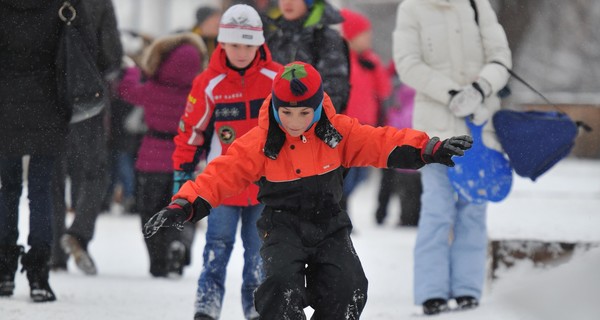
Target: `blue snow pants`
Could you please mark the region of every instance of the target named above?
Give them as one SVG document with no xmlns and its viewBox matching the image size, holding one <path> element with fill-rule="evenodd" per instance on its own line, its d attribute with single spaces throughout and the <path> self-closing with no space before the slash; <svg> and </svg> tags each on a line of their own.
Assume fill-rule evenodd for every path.
<svg viewBox="0 0 600 320">
<path fill-rule="evenodd" d="M 430 164 L 421 169 L 423 189 L 421 200 L 422 205 L 414 253 L 414 302 L 419 305 L 431 298 L 437 298 L 450 299 L 455 297 L 468 295 L 480 299 L 485 276 L 487 245 L 486 216 L 486 204 L 472 204 L 458 197 L 452 186 L 447 174 L 447 167 L 439 164 Z"/>
<path fill-rule="evenodd" d="M 259 314 L 255 311 L 253 293 L 263 280 L 262 261 L 260 255 L 261 241 L 258 234 L 256 223 L 259 218 L 264 207 L 263 204 L 245 207 L 233 206 L 220 206 L 213 209 L 208 217 L 208 225 L 206 235 L 206 243 L 203 254 L 204 264 L 199 278 L 194 312 L 210 316 L 216 319 L 220 317 L 225 288 L 226 271 L 236 237 L 236 233 L 238 222 L 241 217 L 241 237 L 244 248 L 244 264 L 242 277 L 243 281 L 241 291 L 242 305 L 246 319 L 257 318 Z"/>
</svg>

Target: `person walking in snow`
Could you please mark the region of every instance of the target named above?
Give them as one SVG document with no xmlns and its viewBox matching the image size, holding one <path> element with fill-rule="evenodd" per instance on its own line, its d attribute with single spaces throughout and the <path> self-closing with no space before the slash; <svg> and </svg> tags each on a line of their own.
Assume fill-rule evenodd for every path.
<svg viewBox="0 0 600 320">
<path fill-rule="evenodd" d="M 136 170 L 138 202 L 142 225 L 148 221 L 154 213 L 167 203 L 172 195 L 173 178 L 172 169 L 173 165 L 171 156 L 176 147 L 173 140 L 177 133 L 179 116 L 184 112 L 188 94 L 192 86 L 192 81 L 204 68 L 206 58 L 206 48 L 200 36 L 189 32 L 165 36 L 157 39 L 149 46 L 143 59 L 141 68 L 133 67 L 127 68 L 118 88 L 121 99 L 144 108 L 144 121 L 148 127 L 139 149 L 135 166 Z M 145 240 L 150 260 L 150 274 L 155 277 L 166 277 L 170 274 L 182 275 L 184 265 L 190 265 L 191 255 L 191 247 L 195 228 L 189 227 L 184 236 L 176 231 L 165 232 L 156 237 Z M 142 70 L 147 81 L 141 82 Z"/>
<path fill-rule="evenodd" d="M 181 228 L 186 221 L 194 222 L 220 213 L 210 212 L 228 197 L 239 193 L 253 183 L 259 184 L 258 200 L 266 206 L 257 224 L 262 242 L 261 253 L 266 277 L 255 293 L 255 305 L 261 320 L 291 319 L 306 319 L 303 310 L 308 305 L 314 309 L 313 319 L 358 319 L 365 305 L 367 297 L 367 279 L 350 238 L 352 224 L 346 212 L 340 208 L 345 167 L 362 166 L 419 168 L 430 162 L 453 166 L 452 156 L 461 156 L 471 145 L 472 139 L 468 136 L 453 137 L 442 141 L 421 131 L 362 125 L 355 119 L 336 113 L 331 100 L 324 91 L 320 74 L 311 65 L 298 61 L 288 64 L 278 72 L 273 81 L 272 91 L 260 108 L 259 125 L 235 141 L 224 154 L 210 161 L 203 172 L 183 185 L 170 204 L 154 216 L 144 227 L 145 236 L 150 237 L 164 227 Z"/>
<path fill-rule="evenodd" d="M 261 105 L 270 92 L 273 78 L 282 65 L 272 61 L 269 50 L 265 44 L 260 15 L 249 5 L 234 5 L 225 11 L 221 19 L 217 39 L 219 43 L 212 55 L 207 69 L 195 78 L 187 100 L 187 106 L 180 121 L 178 134 L 174 139 L 176 147 L 172 155 L 175 181 L 174 192 L 187 180 L 191 179 L 201 152 L 208 149 L 207 163 L 226 152 L 234 142 L 258 124 L 258 113 Z M 241 221 L 241 237 L 245 251 L 244 256 L 243 282 L 241 290 L 243 310 L 246 319 L 255 319 L 258 315 L 254 306 L 253 293 L 263 279 L 262 264 L 259 252 L 260 244 L 256 223 L 264 207 L 257 200 L 258 186 L 250 185 L 244 191 L 230 194 L 211 210 L 207 226 L 203 268 L 199 278 L 195 306 L 195 320 L 218 319 L 220 315 L 224 296 L 226 269 L 234 246 L 238 222 Z"/>
<path fill-rule="evenodd" d="M 15 288 L 15 274 L 19 265 L 19 257 L 29 282 L 30 296 L 34 302 L 47 302 L 57 300 L 49 282 L 49 263 L 55 228 L 53 219 L 52 180 L 55 166 L 65 148 L 72 111 L 59 96 L 56 77 L 58 72 L 56 62 L 60 31 L 63 24 L 59 17 L 59 11 L 63 5 L 63 1 L 15 1 L 1 0 L 0 5 L 0 122 L 1 133 L 0 146 L 0 296 L 12 296 Z M 98 69 L 107 81 L 115 75 L 112 52 L 118 53 L 116 60 L 120 61 L 121 51 L 112 4 L 109 0 L 83 2 L 76 5 L 77 17 L 72 23 L 86 39 L 92 39 L 93 45 L 98 47 Z M 17 244 L 19 236 L 19 201 L 26 184 L 29 203 L 29 233 L 27 238 L 28 250 Z M 115 47 L 110 43 L 113 35 L 117 35 Z M 94 198 L 98 199 L 98 189 L 93 189 Z M 27 183 L 22 179 L 26 171 Z M 22 160 L 28 154 L 28 162 Z"/>
<path fill-rule="evenodd" d="M 275 20 L 265 15 L 266 27 L 266 42 L 272 53 L 274 61 L 284 64 L 294 61 L 302 61 L 312 65 L 322 74 L 324 90 L 329 93 L 337 112 L 343 112 L 346 108 L 350 90 L 350 79 L 349 50 L 347 44 L 338 31 L 335 30 L 330 26 L 344 22 L 338 10 L 324 0 L 278 0 L 280 15 Z"/>
<path fill-rule="evenodd" d="M 107 167 L 108 156 L 107 143 L 107 115 L 110 102 L 107 98 L 105 102 L 107 107 L 100 113 L 90 118 L 70 125 L 66 147 L 55 162 L 53 186 L 53 195 L 54 215 L 52 257 L 50 263 L 54 270 L 66 270 L 69 256 L 73 257 L 78 268 L 87 275 L 97 275 L 97 268 L 88 249 L 94 235 L 97 218 L 101 211 L 108 180 Z M 116 14 L 111 0 L 89 0 L 76 2 L 75 7 L 80 8 L 76 15 L 88 23 L 88 29 L 98 51 L 96 60 L 98 69 L 106 82 L 108 98 L 120 75 L 123 52 L 117 25 Z M 75 212 L 74 218 L 67 229 L 66 225 L 66 214 L 65 193 L 67 175 L 71 180 L 71 205 Z"/>
<path fill-rule="evenodd" d="M 56 297 L 49 284 L 49 270 L 47 266 L 52 242 L 52 205 L 50 187 L 53 165 L 59 150 L 64 147 L 69 123 L 70 113 L 66 105 L 58 101 L 54 62 L 60 23 L 57 13 L 63 1 L 11 1 L 1 0 L 0 5 L 0 58 L 3 62 L 0 66 L 0 126 L 3 130 L 0 145 L 0 297 L 12 296 L 15 288 L 15 274 L 19 265 L 19 257 L 26 272 L 31 291 L 31 297 L 35 302 L 54 301 Z M 19 202 L 25 183 L 22 179 L 24 170 L 28 171 L 27 180 L 30 219 L 28 242 L 30 248 L 23 256 L 24 248 L 17 244 L 18 238 Z M 29 155 L 28 167 L 23 167 L 24 155 Z"/>
<path fill-rule="evenodd" d="M 501 105 L 496 93 L 507 84 L 508 76 L 507 70 L 495 61 L 511 67 L 511 54 L 505 33 L 488 0 L 405 0 L 398 6 L 397 23 L 393 36 L 394 59 L 401 81 L 416 90 L 413 119 L 413 128 L 433 133 L 442 137 L 469 134 L 464 117 L 469 117 L 477 125 L 483 125 Z M 486 218 L 486 204 L 471 203 L 458 196 L 451 184 L 445 166 L 433 165 L 421 169 L 423 190 L 420 217 L 414 253 L 414 295 L 415 303 L 422 306 L 425 314 L 435 314 L 448 310 L 447 300 L 454 299 L 461 310 L 478 307 L 484 282 L 487 247 Z M 483 142 L 487 147 L 501 149 L 489 120 L 483 129 Z"/>
</svg>

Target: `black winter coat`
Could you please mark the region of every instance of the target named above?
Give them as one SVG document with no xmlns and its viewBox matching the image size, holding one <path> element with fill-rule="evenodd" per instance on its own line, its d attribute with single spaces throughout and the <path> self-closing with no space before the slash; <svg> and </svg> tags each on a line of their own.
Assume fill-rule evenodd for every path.
<svg viewBox="0 0 600 320">
<path fill-rule="evenodd" d="M 271 52 L 273 60 L 282 64 L 286 64 L 296 60 L 312 64 L 319 72 L 323 80 L 323 87 L 330 97 L 338 113 L 345 110 L 350 90 L 349 75 L 349 60 L 348 47 L 340 33 L 329 26 L 343 22 L 343 18 L 335 8 L 325 2 L 323 13 L 318 23 L 308 26 L 304 25 L 312 11 L 304 18 L 297 21 L 287 21 L 281 16 L 276 19 L 264 18 L 266 25 L 266 42 Z"/>
<path fill-rule="evenodd" d="M 57 14 L 64 0 L 49 0 L 45 1 L 33 0 L 0 0 L 0 155 L 16 155 L 37 154 L 54 155 L 64 147 L 70 118 L 70 111 L 58 100 L 55 65 L 57 46 L 62 23 Z M 118 33 L 114 11 L 111 0 L 79 0 L 89 14 L 81 15 L 90 17 L 85 27 L 91 40 L 96 40 L 97 65 L 105 77 L 114 76 L 113 70 L 118 70 L 122 55 L 122 50 Z M 86 22 L 79 20 L 82 25 Z"/>
</svg>

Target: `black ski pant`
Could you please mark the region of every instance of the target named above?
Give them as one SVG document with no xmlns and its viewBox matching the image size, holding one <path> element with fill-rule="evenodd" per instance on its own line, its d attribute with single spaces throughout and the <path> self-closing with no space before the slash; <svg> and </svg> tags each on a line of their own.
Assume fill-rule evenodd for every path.
<svg viewBox="0 0 600 320">
<path fill-rule="evenodd" d="M 255 293 L 255 305 L 261 320 L 298 319 L 306 319 L 303 309 L 309 305 L 315 310 L 312 320 L 358 319 L 366 303 L 368 282 L 349 235 L 352 227 L 349 217 L 344 211 L 322 223 L 316 223 L 303 219 L 293 213 L 266 208 L 257 224 L 263 243 L 261 251 L 266 277 Z"/>
<path fill-rule="evenodd" d="M 142 226 L 155 214 L 170 203 L 173 189 L 173 173 L 151 173 L 138 171 L 136 174 L 137 183 L 136 190 L 137 202 L 141 218 L 141 222 Z M 181 241 L 186 248 L 186 265 L 190 265 L 191 255 L 191 248 L 195 232 L 195 225 L 187 222 L 182 233 L 175 228 L 164 228 L 153 237 L 144 239 L 146 244 L 150 260 L 150 273 L 154 275 L 161 275 L 167 273 L 168 256 L 168 252 L 171 242 L 176 241 Z"/>
<path fill-rule="evenodd" d="M 422 186 L 420 172 L 416 171 L 399 171 L 395 169 L 382 169 L 382 174 L 378 198 L 378 207 L 376 213 L 376 221 L 381 224 L 387 216 L 387 209 L 390 198 L 394 194 L 398 194 L 400 199 L 400 216 L 399 225 L 408 226 L 417 226 L 420 214 Z"/>
</svg>

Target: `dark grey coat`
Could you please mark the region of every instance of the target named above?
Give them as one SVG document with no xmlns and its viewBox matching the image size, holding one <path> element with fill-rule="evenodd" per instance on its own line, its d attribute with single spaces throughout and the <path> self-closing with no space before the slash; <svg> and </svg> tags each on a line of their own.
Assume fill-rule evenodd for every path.
<svg viewBox="0 0 600 320">
<path fill-rule="evenodd" d="M 324 3 L 325 9 L 318 23 L 305 27 L 304 23 L 308 17 L 295 21 L 288 21 L 280 17 L 274 20 L 265 17 L 266 42 L 271 52 L 273 60 L 282 64 L 286 64 L 296 60 L 312 64 L 319 72 L 323 80 L 323 87 L 330 97 L 338 113 L 346 107 L 350 89 L 349 76 L 349 60 L 348 47 L 341 35 L 330 26 L 344 21 L 337 10 L 327 3 Z"/>
<path fill-rule="evenodd" d="M 55 154 L 63 148 L 70 118 L 70 111 L 57 99 L 55 63 L 57 47 L 61 23 L 58 16 L 58 11 L 64 0 L 49 0 L 45 1 L 31 0 L 0 0 L 0 154 L 5 155 L 43 154 L 50 155 Z M 93 13 L 84 15 L 83 11 L 80 17 L 89 16 L 89 22 L 85 24 L 90 42 L 95 44 L 97 55 L 97 65 L 106 78 L 113 76 L 120 65 L 122 50 L 118 34 L 113 6 L 110 0 L 80 0 L 84 6 L 84 11 Z M 83 17 L 78 22 L 84 24 Z"/>
</svg>

